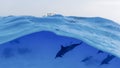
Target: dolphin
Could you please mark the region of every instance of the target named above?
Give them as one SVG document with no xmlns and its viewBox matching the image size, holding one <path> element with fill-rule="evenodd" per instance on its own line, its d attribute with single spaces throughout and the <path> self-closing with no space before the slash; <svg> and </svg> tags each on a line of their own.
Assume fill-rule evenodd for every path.
<svg viewBox="0 0 120 68">
<path fill-rule="evenodd" d="M 56 55 L 55 58 L 61 57 L 66 53 L 72 50 L 77 46 L 83 43 L 81 42 L 76 44 L 71 44 L 71 45 L 64 47 L 66 46 L 61 45 L 61 48 Z"/>
<path fill-rule="evenodd" d="M 99 50 L 97 53 L 97 54 L 104 53 L 103 51 Z"/>
<path fill-rule="evenodd" d="M 81 61 L 81 62 L 85 62 L 91 59 L 93 56 L 89 56 L 87 57 L 82 60 Z"/>
<path fill-rule="evenodd" d="M 109 64 L 110 61 L 116 57 L 113 55 L 108 55 L 101 63 L 100 65 L 107 64 Z"/>
</svg>

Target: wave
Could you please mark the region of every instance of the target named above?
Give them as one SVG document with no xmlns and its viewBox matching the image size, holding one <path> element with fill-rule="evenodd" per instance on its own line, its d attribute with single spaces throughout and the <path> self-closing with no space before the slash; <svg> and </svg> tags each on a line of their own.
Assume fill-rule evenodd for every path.
<svg viewBox="0 0 120 68">
<path fill-rule="evenodd" d="M 33 33 L 43 31 L 48 31 L 53 32 L 59 35 L 71 37 L 81 40 L 94 47 L 107 52 L 112 54 L 118 57 L 120 57 L 120 25 L 116 23 L 115 22 L 104 18 L 98 17 L 85 17 L 67 16 L 58 15 L 54 15 L 52 16 L 42 17 L 24 16 L 15 16 L 1 17 L 0 20 L 0 44 L 2 44 L 10 41 L 23 36 Z"/>
</svg>

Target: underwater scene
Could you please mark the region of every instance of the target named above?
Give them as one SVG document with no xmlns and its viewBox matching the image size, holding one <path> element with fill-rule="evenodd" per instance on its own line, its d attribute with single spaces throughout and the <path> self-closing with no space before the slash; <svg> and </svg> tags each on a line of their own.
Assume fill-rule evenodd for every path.
<svg viewBox="0 0 120 68">
<path fill-rule="evenodd" d="M 99 17 L 85 17 L 69 16 L 65 16 L 58 14 L 55 15 L 42 17 L 26 16 L 13 16 L 1 17 L 0 20 L 0 68 L 119 68 L 120 60 L 120 25 L 115 22 L 114 21 Z"/>
</svg>

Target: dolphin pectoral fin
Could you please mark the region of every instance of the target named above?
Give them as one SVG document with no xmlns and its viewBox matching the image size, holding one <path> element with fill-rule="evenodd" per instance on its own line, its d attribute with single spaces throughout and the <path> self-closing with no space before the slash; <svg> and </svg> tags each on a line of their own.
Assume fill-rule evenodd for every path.
<svg viewBox="0 0 120 68">
<path fill-rule="evenodd" d="M 99 65 L 110 64 L 108 63 L 102 63 Z"/>
<path fill-rule="evenodd" d="M 55 59 L 59 57 L 60 58 L 64 57 L 61 55 L 60 56 L 56 56 Z"/>
</svg>

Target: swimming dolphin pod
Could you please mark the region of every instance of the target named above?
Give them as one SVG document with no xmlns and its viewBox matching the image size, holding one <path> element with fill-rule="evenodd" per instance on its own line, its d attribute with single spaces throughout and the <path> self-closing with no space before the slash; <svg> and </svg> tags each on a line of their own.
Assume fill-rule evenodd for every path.
<svg viewBox="0 0 120 68">
<path fill-rule="evenodd" d="M 69 44 L 71 45 L 64 47 L 62 44 L 61 48 L 56 55 L 55 58 L 62 57 L 63 57 L 63 55 L 72 50 L 76 47 L 82 44 L 82 42 L 75 44 Z"/>
<path fill-rule="evenodd" d="M 0 44 L 2 44 L 20 37 L 33 33 L 43 31 L 48 31 L 56 33 L 58 35 L 66 36 L 68 37 L 72 37 L 83 41 L 91 46 L 92 46 L 106 52 L 108 52 L 116 56 L 120 57 L 120 25 L 110 20 L 98 17 L 84 17 L 68 16 L 56 15 L 52 15 L 54 16 L 42 17 L 24 16 L 16 16 L 0 17 Z"/>
</svg>

